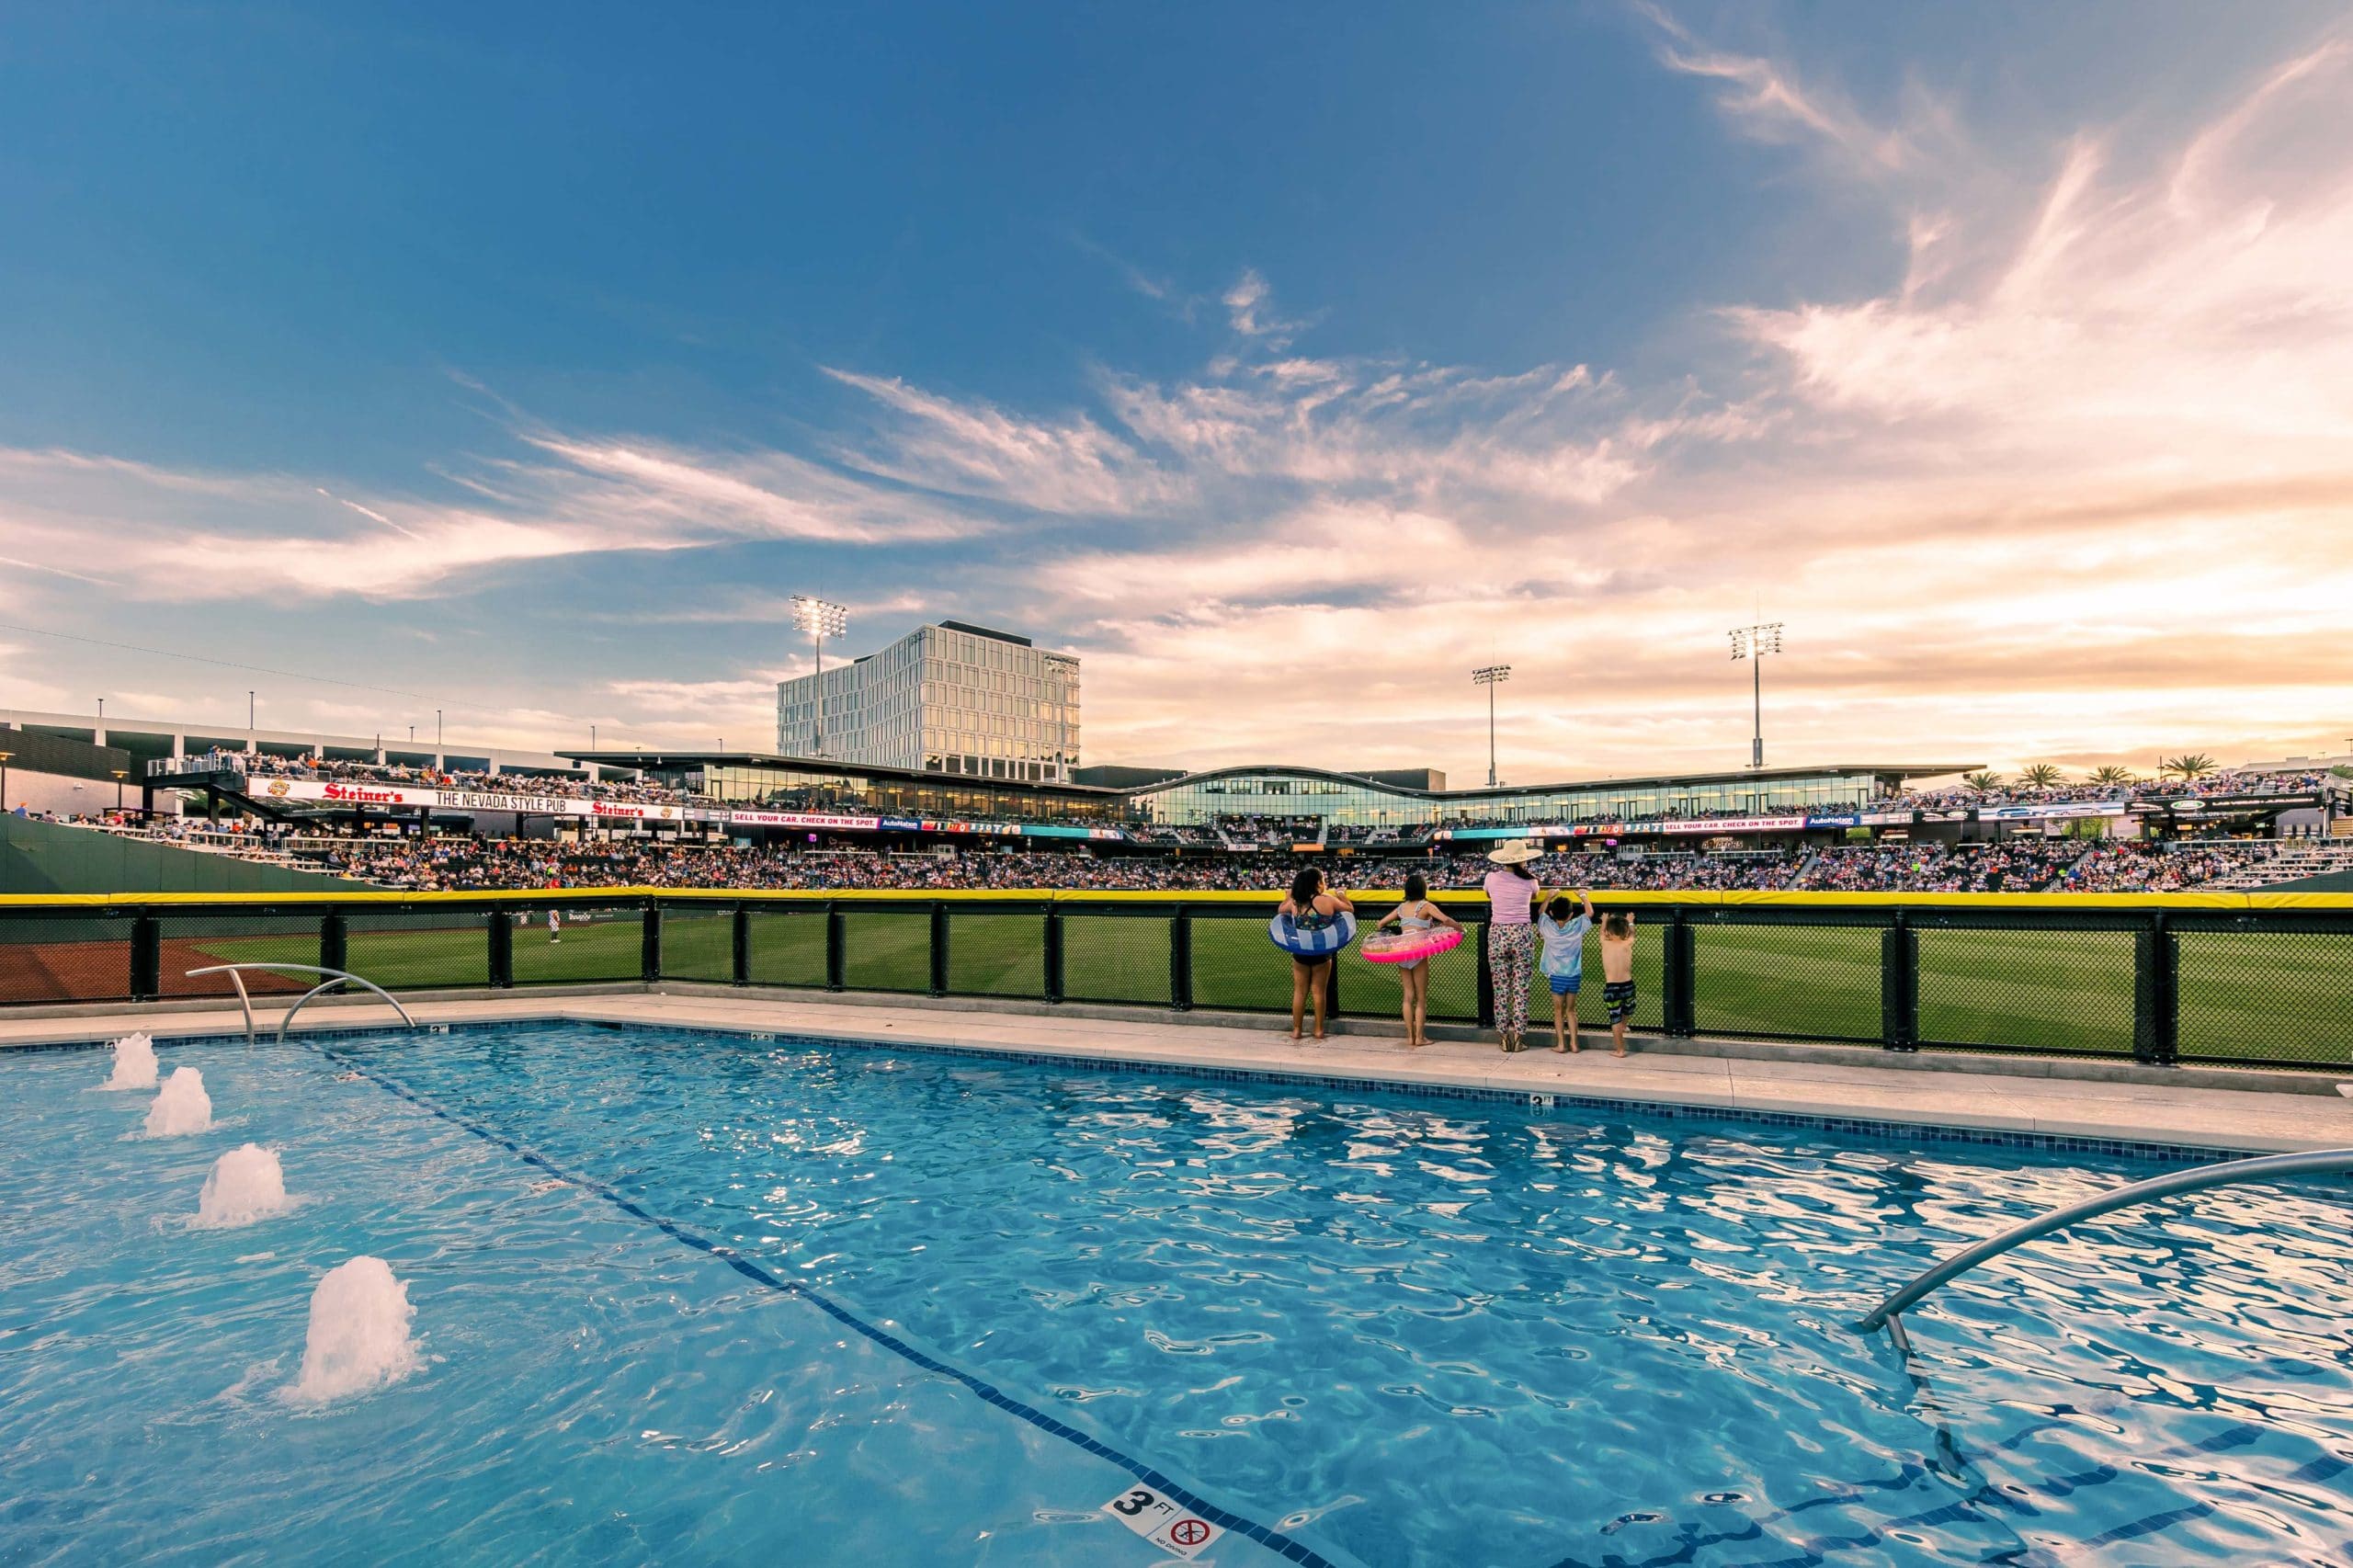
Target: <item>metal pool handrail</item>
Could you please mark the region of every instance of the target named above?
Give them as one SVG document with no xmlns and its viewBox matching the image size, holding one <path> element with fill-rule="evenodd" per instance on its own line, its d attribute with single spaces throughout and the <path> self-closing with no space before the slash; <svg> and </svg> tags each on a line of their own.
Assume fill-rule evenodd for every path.
<svg viewBox="0 0 2353 1568">
<path fill-rule="evenodd" d="M 345 971 L 307 964 L 255 961 L 211 966 L 184 971 L 188 978 L 220 972 L 229 972 L 240 998 L 249 1045 L 256 1041 L 254 1017 L 250 996 L 240 971 L 246 970 L 289 971 L 318 974 L 332 977 L 301 996 L 283 1017 L 277 1039 L 281 1044 L 295 1016 L 307 1002 L 324 992 L 347 982 L 360 984 L 381 997 L 413 1030 L 419 1027 L 398 1001 L 376 983 Z"/>
<path fill-rule="evenodd" d="M 2052 1210 L 1942 1259 L 1890 1296 L 1853 1325 L 1856 1332 L 1867 1334 L 1886 1326 L 1901 1344 L 1903 1331 L 1899 1314 L 1954 1278 L 1999 1255 L 2066 1226 L 2131 1206 L 2197 1190 L 2301 1175 L 2353 1172 L 2353 1148 L 2262 1155 L 2195 1167 L 2141 1181 Z"/>
</svg>

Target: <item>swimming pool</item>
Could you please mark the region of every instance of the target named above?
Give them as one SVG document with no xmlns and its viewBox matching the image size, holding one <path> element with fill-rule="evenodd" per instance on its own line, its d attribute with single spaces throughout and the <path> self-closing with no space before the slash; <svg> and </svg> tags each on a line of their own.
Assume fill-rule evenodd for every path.
<svg viewBox="0 0 2353 1568">
<path fill-rule="evenodd" d="M 52 1050 L 0 1059 L 0 1212 L 10 1217 L 0 1256 L 0 1557 L 18 1562 L 271 1561 L 1154 1563 L 1167 1559 L 1100 1508 L 1141 1480 L 1225 1527 L 1199 1562 L 1478 1564 L 2344 1561 L 2353 1551 L 2352 1205 L 2342 1182 L 2221 1192 L 2054 1238 L 1965 1279 L 1912 1314 L 1913 1365 L 1842 1325 L 1929 1257 L 2027 1214 L 2157 1167 L 2125 1156 L 1889 1138 L 1623 1108 L 1532 1106 L 786 1040 L 551 1023 L 311 1038 L 309 1048 L 180 1043 L 163 1061 L 201 1068 L 221 1125 L 183 1140 L 134 1138 L 148 1096 L 94 1093 L 103 1057 Z M 289 1403 L 312 1285 L 356 1253 L 381 1256 L 408 1285 L 425 1365 L 383 1391 L 311 1408 Z M 298 1208 L 242 1231 L 188 1227 L 208 1165 L 245 1141 L 278 1148 Z"/>
</svg>

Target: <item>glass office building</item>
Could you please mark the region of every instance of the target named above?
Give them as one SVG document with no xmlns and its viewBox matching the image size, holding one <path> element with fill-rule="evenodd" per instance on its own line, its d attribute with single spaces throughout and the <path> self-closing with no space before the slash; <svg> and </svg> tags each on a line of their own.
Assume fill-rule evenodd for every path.
<svg viewBox="0 0 2353 1568">
<path fill-rule="evenodd" d="M 1029 639 L 950 619 L 919 629 L 879 652 L 813 676 L 780 682 L 778 688 L 778 753 L 946 775 L 960 778 L 1019 783 L 1066 783 L 1080 761 L 1080 663 L 1074 656 L 1037 649 Z"/>
</svg>

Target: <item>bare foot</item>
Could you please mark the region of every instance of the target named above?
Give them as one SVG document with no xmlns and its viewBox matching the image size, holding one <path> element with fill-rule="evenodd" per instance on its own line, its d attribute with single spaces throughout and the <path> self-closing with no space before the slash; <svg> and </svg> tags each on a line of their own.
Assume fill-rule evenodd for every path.
<svg viewBox="0 0 2353 1568">
<path fill-rule="evenodd" d="M 1294 1029 L 1289 1033 L 1289 1040 L 1293 1042 L 1298 1042 L 1302 1038 L 1302 1033 L 1298 1029 Z"/>
<path fill-rule="evenodd" d="M 1613 1056 L 1617 1058 L 1623 1059 L 1629 1054 L 1623 1048 L 1613 1051 Z"/>
<path fill-rule="evenodd" d="M 1319 1030 L 1314 1033 L 1313 1038 L 1316 1041 L 1324 1041 L 1326 1038 L 1325 1032 Z"/>
</svg>

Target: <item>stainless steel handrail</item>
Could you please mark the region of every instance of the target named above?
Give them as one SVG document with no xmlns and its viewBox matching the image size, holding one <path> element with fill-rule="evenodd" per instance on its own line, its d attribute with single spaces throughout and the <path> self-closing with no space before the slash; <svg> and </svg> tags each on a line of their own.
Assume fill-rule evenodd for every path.
<svg viewBox="0 0 2353 1568">
<path fill-rule="evenodd" d="M 1852 1326 L 1866 1335 L 1886 1325 L 1901 1343 L 1903 1332 L 1899 1314 L 1951 1279 L 1984 1262 L 2061 1228 L 2127 1207 L 2205 1188 L 2302 1175 L 2353 1172 L 2353 1148 L 2264 1155 L 2194 1167 L 2134 1183 L 2048 1212 L 1944 1258 L 1891 1295 Z"/>
<path fill-rule="evenodd" d="M 256 1043 L 255 1023 L 250 996 L 240 971 L 246 970 L 286 971 L 312 973 L 332 977 L 301 996 L 284 1016 L 277 1039 L 282 1044 L 295 1015 L 311 1000 L 330 988 L 347 982 L 360 984 L 381 997 L 412 1029 L 420 1027 L 395 998 L 373 983 L 344 971 L 307 964 L 256 961 L 210 966 L 184 971 L 188 978 L 225 971 L 230 974 L 240 999 L 249 1044 Z"/>
</svg>

